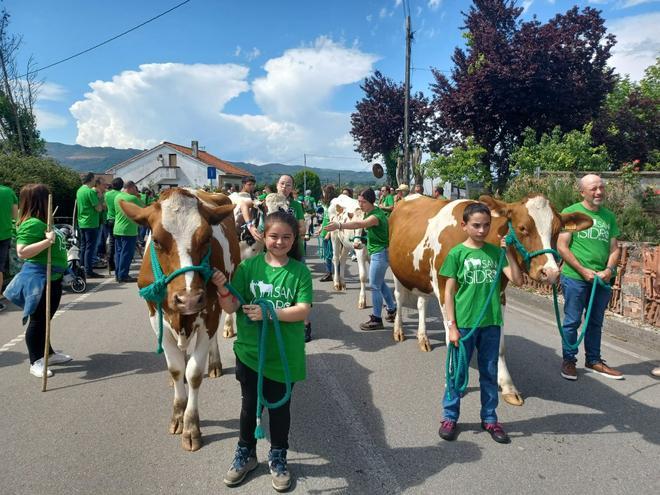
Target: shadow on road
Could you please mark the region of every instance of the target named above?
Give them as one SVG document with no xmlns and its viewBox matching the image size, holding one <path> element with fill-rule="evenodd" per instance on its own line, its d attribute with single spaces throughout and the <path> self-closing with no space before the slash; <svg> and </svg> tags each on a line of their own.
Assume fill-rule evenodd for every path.
<svg viewBox="0 0 660 495">
<path fill-rule="evenodd" d="M 569 434 L 574 435 L 599 433 L 603 435 L 636 432 L 646 440 L 655 444 L 660 444 L 660 428 L 658 428 L 659 409 L 640 402 L 635 399 L 636 394 L 651 387 L 660 387 L 660 381 L 655 380 L 649 376 L 649 382 L 631 393 L 625 394 L 617 391 L 618 386 L 623 387 L 623 382 L 613 381 L 585 371 L 581 365 L 583 353 L 579 357 L 577 382 L 569 382 L 561 377 L 559 373 L 561 359 L 556 350 L 539 344 L 522 337 L 508 335 L 507 342 L 509 359 L 508 365 L 519 389 L 528 398 L 535 397 L 545 400 L 575 405 L 590 409 L 596 412 L 565 413 L 508 423 L 508 427 L 513 436 L 526 436 L 538 434 L 559 435 Z M 647 375 L 654 364 L 652 362 L 625 364 L 617 368 L 627 375 Z M 516 360 L 515 356 L 527 356 L 525 360 Z M 529 366 L 524 363 L 535 362 L 538 366 Z"/>
</svg>

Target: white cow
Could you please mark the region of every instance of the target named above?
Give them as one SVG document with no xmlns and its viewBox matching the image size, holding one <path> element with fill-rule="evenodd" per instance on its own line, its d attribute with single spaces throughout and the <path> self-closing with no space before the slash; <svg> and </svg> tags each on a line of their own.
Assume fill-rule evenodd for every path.
<svg viewBox="0 0 660 495">
<path fill-rule="evenodd" d="M 357 257 L 360 286 L 360 291 L 358 301 L 358 308 L 363 310 L 366 306 L 366 287 L 368 279 L 368 263 L 369 259 L 366 247 L 366 240 L 361 240 L 362 231 L 358 229 L 345 229 L 331 232 L 331 239 L 333 250 L 333 265 L 334 271 L 333 275 L 334 289 L 339 291 L 347 289 L 344 278 L 346 266 L 346 260 L 350 251 L 354 250 Z M 345 222 L 353 220 L 360 220 L 364 219 L 364 213 L 359 207 L 358 201 L 343 194 L 331 200 L 328 210 L 328 217 L 330 222 Z"/>
</svg>

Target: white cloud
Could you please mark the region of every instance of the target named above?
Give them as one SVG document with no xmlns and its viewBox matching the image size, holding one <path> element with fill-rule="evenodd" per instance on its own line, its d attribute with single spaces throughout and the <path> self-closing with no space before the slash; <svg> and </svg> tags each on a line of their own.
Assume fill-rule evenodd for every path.
<svg viewBox="0 0 660 495">
<path fill-rule="evenodd" d="M 69 123 L 66 117 L 48 111 L 38 106 L 34 106 L 34 112 L 37 123 L 37 128 L 41 131 L 66 127 Z"/>
<path fill-rule="evenodd" d="M 240 45 L 237 45 L 235 50 L 234 52 L 234 56 L 239 57 L 241 55 L 242 49 Z"/>
<path fill-rule="evenodd" d="M 617 43 L 613 49 L 613 55 L 610 62 L 620 74 L 629 74 L 633 80 L 639 80 L 643 75 L 644 70 L 650 65 L 654 64 L 660 50 L 660 38 L 657 33 L 660 22 L 660 12 L 652 13 L 626 17 L 607 22 L 610 32 L 616 35 Z"/>
<path fill-rule="evenodd" d="M 371 22 L 373 19 L 373 15 L 371 14 L 367 15 L 366 18 L 367 22 Z"/>
<path fill-rule="evenodd" d="M 49 82 L 45 82 L 40 85 L 37 96 L 39 101 L 59 101 L 63 100 L 67 92 L 67 90 L 62 86 L 58 84 Z"/>
<path fill-rule="evenodd" d="M 527 11 L 531 6 L 532 5 L 534 0 L 523 0 L 522 5 L 523 9 L 523 13 L 527 12 Z"/>
<path fill-rule="evenodd" d="M 659 0 L 625 0 L 623 3 L 622 7 L 625 8 L 633 7 L 639 5 L 649 3 L 654 3 L 658 1 Z"/>
<path fill-rule="evenodd" d="M 384 7 L 380 9 L 379 14 L 379 18 L 383 19 L 389 15 L 391 15 L 388 11 L 386 7 Z"/>
<path fill-rule="evenodd" d="M 338 87 L 356 83 L 371 73 L 378 57 L 360 51 L 356 46 L 348 47 L 321 36 L 311 45 L 287 50 L 279 57 L 268 60 L 264 66 L 265 76 L 256 79 L 249 85 L 247 67 L 231 64 L 214 65 L 144 64 L 136 71 L 125 71 L 109 80 L 90 83 L 91 91 L 70 109 L 78 124 L 77 143 L 85 145 L 145 148 L 153 146 L 164 139 L 185 144 L 196 138 L 210 152 L 228 159 L 252 161 L 258 163 L 289 159 L 306 153 L 355 156 L 350 135 L 350 114 L 333 111 L 330 100 Z M 260 111 L 257 115 L 229 113 L 224 110 L 228 102 L 250 89 Z M 326 163 L 322 166 L 346 167 L 346 163 Z"/>
<path fill-rule="evenodd" d="M 259 57 L 261 55 L 261 51 L 256 47 L 253 47 L 251 51 L 247 53 L 246 57 L 248 61 L 252 61 Z"/>
<path fill-rule="evenodd" d="M 428 0 L 428 4 L 427 2 L 428 7 L 432 10 L 437 10 L 440 6 L 442 2 L 442 0 Z"/>
<path fill-rule="evenodd" d="M 397 7 L 401 6 L 402 2 L 402 0 L 395 0 L 394 5 L 396 7 Z"/>
</svg>

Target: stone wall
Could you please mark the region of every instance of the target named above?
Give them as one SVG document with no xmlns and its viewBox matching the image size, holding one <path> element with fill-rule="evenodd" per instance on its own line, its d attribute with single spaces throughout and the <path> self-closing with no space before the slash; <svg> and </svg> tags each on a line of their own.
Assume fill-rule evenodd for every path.
<svg viewBox="0 0 660 495">
<path fill-rule="evenodd" d="M 655 246 L 648 243 L 640 243 L 620 242 L 622 252 L 617 275 L 612 285 L 612 296 L 608 309 L 613 313 L 638 320 L 660 328 L 660 292 L 654 290 L 653 285 L 657 275 L 656 269 L 660 252 L 660 246 Z M 551 294 L 551 287 L 532 281 L 526 274 L 523 287 L 545 294 Z"/>
</svg>

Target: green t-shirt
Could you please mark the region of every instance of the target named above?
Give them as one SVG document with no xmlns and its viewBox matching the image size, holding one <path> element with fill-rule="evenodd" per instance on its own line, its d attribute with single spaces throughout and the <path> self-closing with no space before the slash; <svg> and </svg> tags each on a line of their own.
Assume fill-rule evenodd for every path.
<svg viewBox="0 0 660 495">
<path fill-rule="evenodd" d="M 314 197 L 305 195 L 304 197 L 303 195 L 303 201 L 305 208 L 303 209 L 309 213 L 313 213 L 316 209 L 316 201 Z"/>
<path fill-rule="evenodd" d="M 265 254 L 261 253 L 254 257 L 244 260 L 238 267 L 232 279 L 231 283 L 248 304 L 258 298 L 264 297 L 274 302 L 277 309 L 291 306 L 297 303 L 312 303 L 312 281 L 309 269 L 302 263 L 291 258 L 285 267 L 271 267 L 265 260 Z M 291 378 L 294 382 L 304 380 L 306 376 L 304 332 L 304 321 L 297 322 L 280 322 L 280 326 Z M 237 336 L 234 346 L 234 350 L 239 359 L 253 370 L 258 371 L 258 339 L 262 322 L 251 322 L 240 308 L 237 315 Z M 280 359 L 273 323 L 269 321 L 264 368 L 264 376 L 278 382 L 284 382 L 284 374 Z"/>
<path fill-rule="evenodd" d="M 142 207 L 143 205 L 140 199 L 133 195 L 123 191 L 115 196 L 115 220 L 113 230 L 113 235 L 128 236 L 138 236 L 138 225 L 124 213 L 119 204 L 119 201 L 124 200 L 135 204 Z"/>
<path fill-rule="evenodd" d="M 14 191 L 9 187 L 0 185 L 0 241 L 12 238 L 12 234 L 13 216 L 12 218 L 13 205 L 17 205 L 18 203 L 17 197 Z"/>
<path fill-rule="evenodd" d="M 105 199 L 107 208 L 107 221 L 114 221 L 115 217 L 115 200 L 116 196 L 121 192 L 117 190 L 112 189 L 107 191 L 105 195 Z"/>
<path fill-rule="evenodd" d="M 289 206 L 292 211 L 297 221 L 304 220 L 304 213 L 302 205 L 299 201 L 296 200 L 291 198 L 290 200 L 289 198 Z"/>
<path fill-rule="evenodd" d="M 501 249 L 494 245 L 486 243 L 480 248 L 470 248 L 461 243 L 450 250 L 440 270 L 439 274 L 444 277 L 457 279 L 458 289 L 454 298 L 456 323 L 457 327 L 470 329 L 474 326 L 479 315 L 482 310 L 496 274 Z M 488 307 L 485 311 L 483 320 L 477 324 L 482 327 L 493 325 L 502 326 L 502 317 L 500 297 L 501 277 L 497 287 L 494 291 Z M 507 260 L 505 258 L 503 266 L 508 266 Z"/>
<path fill-rule="evenodd" d="M 258 200 L 263 201 L 267 197 L 268 193 L 263 193 L 258 196 Z"/>
<path fill-rule="evenodd" d="M 155 197 L 151 195 L 152 196 L 145 194 L 147 193 L 140 193 L 140 198 L 144 206 L 148 206 L 156 201 Z"/>
<path fill-rule="evenodd" d="M 601 206 L 597 212 L 589 210 L 580 203 L 576 203 L 564 209 L 562 213 L 580 212 L 589 215 L 593 220 L 592 228 L 582 231 L 572 233 L 572 238 L 570 244 L 570 250 L 583 267 L 596 271 L 603 271 L 606 267 L 610 252 L 610 240 L 619 236 L 620 232 L 617 225 L 615 215 L 609 210 Z M 568 263 L 563 263 L 562 274 L 570 279 L 584 280 Z"/>
<path fill-rule="evenodd" d="M 373 215 L 378 218 L 379 222 L 376 226 L 367 228 L 367 250 L 370 255 L 372 255 L 388 248 L 389 244 L 389 232 L 388 219 L 384 211 L 377 207 L 365 215 L 365 219 L 366 219 Z"/>
<path fill-rule="evenodd" d="M 77 191 L 76 195 L 77 203 L 77 216 L 78 226 L 81 228 L 97 228 L 100 224 L 100 215 L 96 208 L 99 202 L 99 201 L 96 191 L 86 185 L 82 185 Z"/>
<path fill-rule="evenodd" d="M 328 216 L 329 205 L 321 204 L 323 208 L 323 214 L 321 227 L 320 238 L 324 239 L 327 234 L 327 232 L 325 229 L 329 222 L 329 214 Z"/>
<path fill-rule="evenodd" d="M 30 217 L 18 225 L 16 244 L 30 245 L 45 239 L 45 233 L 47 229 L 47 224 L 38 218 Z M 67 254 L 64 236 L 56 231 L 56 240 L 51 249 L 51 262 L 54 267 L 67 268 Z M 47 257 L 48 249 L 45 249 L 33 257 L 25 260 L 26 262 L 35 263 L 43 265 L 47 265 Z M 62 273 L 58 273 L 52 272 L 52 280 L 57 280 L 62 278 Z"/>
<path fill-rule="evenodd" d="M 379 204 L 379 207 L 393 207 L 394 205 L 394 196 L 390 194 L 389 194 L 385 196 Z M 388 218 L 389 217 L 391 213 L 391 209 L 390 211 L 386 210 L 382 210 Z"/>
</svg>

